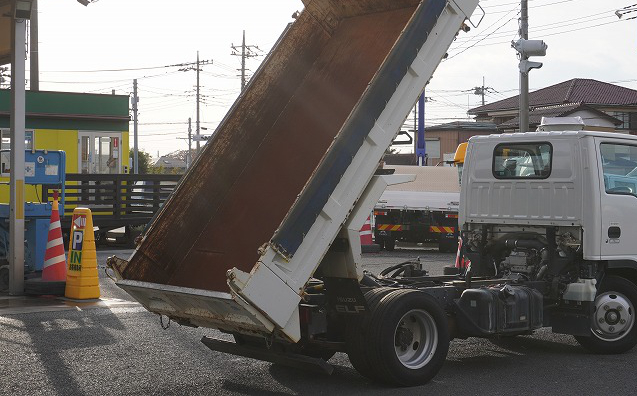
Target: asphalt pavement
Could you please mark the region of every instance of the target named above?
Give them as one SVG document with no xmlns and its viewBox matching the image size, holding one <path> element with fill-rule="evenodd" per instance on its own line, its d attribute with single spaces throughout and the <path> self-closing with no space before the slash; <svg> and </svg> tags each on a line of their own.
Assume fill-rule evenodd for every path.
<svg viewBox="0 0 637 396">
<path fill-rule="evenodd" d="M 549 330 L 542 330 L 533 335 L 493 341 L 473 338 L 453 341 L 444 367 L 434 380 L 422 387 L 393 389 L 380 386 L 359 375 L 350 365 L 346 355 L 337 353 L 330 361 L 336 368 L 330 377 L 211 351 L 199 342 L 203 335 L 229 339 L 227 335 L 208 329 L 183 327 L 173 323 L 166 329 L 162 328 L 158 316 L 147 312 L 105 276 L 103 267 L 107 256 L 114 254 L 126 258 L 131 250 L 98 251 L 102 302 L 71 307 L 56 300 L 49 301 L 40 308 L 12 303 L 10 298 L 0 295 L 0 395 L 311 395 L 370 394 L 423 395 L 578 395 L 635 394 L 637 389 L 634 371 L 637 361 L 637 350 L 622 355 L 602 356 L 588 354 L 569 336 L 552 334 Z M 375 272 L 392 264 L 418 257 L 432 274 L 442 274 L 442 267 L 454 261 L 454 255 L 419 249 L 399 249 L 392 253 L 364 254 L 365 269 Z"/>
</svg>

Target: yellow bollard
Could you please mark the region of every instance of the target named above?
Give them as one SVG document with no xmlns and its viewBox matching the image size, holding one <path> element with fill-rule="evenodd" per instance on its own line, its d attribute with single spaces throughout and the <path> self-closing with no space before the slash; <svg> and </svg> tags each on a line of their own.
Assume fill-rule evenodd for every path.
<svg viewBox="0 0 637 396">
<path fill-rule="evenodd" d="M 65 297 L 73 299 L 96 299 L 100 297 L 95 241 L 91 211 L 87 208 L 79 208 L 74 208 L 70 236 Z"/>
</svg>

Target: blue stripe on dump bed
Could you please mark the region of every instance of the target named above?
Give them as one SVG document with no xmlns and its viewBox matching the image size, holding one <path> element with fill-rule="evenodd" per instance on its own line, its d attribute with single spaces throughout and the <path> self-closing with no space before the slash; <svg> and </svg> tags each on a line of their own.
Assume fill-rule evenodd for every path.
<svg viewBox="0 0 637 396">
<path fill-rule="evenodd" d="M 392 50 L 378 73 L 378 77 L 369 88 L 357 109 L 346 124 L 309 183 L 272 239 L 274 246 L 282 253 L 289 257 L 293 256 L 323 208 L 329 197 L 333 192 L 380 115 L 389 101 L 433 29 L 447 2 L 446 0 L 430 0 L 424 2 L 416 11 L 413 21 L 406 29 Z"/>
</svg>

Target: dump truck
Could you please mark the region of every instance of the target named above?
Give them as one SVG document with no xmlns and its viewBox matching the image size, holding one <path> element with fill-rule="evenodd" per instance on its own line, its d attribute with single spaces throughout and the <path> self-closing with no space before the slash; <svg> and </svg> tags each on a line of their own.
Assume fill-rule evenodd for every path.
<svg viewBox="0 0 637 396">
<path fill-rule="evenodd" d="M 401 263 L 374 274 L 362 271 L 359 231 L 387 185 L 414 180 L 414 176 L 376 174 L 379 162 L 449 46 L 477 6 L 477 0 L 344 0 L 305 0 L 305 8 L 277 44 L 142 237 L 130 260 L 111 258 L 108 263 L 118 277 L 117 283 L 148 310 L 185 326 L 213 328 L 232 335 L 235 342 L 206 336 L 201 340 L 209 349 L 331 373 L 327 360 L 336 352 L 346 352 L 355 370 L 375 381 L 401 386 L 421 385 L 432 379 L 443 365 L 452 338 L 513 336 L 532 333 L 543 326 L 573 336 L 588 350 L 600 353 L 622 353 L 636 344 L 637 262 L 634 247 L 637 197 L 630 186 L 618 186 L 621 178 L 633 178 L 631 166 L 637 165 L 637 136 L 584 131 L 527 133 L 473 138 L 469 142 L 462 179 L 459 221 L 467 267 L 449 275 L 429 276 L 417 260 Z"/>
<path fill-rule="evenodd" d="M 448 327 L 442 324 L 442 311 L 420 315 L 414 325 L 436 323 L 438 341 L 402 351 L 390 365 L 365 358 L 367 347 L 360 343 L 360 319 L 375 311 L 375 300 L 390 289 L 382 288 L 361 270 L 360 230 L 387 185 L 413 180 L 413 175 L 374 175 L 383 156 L 456 35 L 469 30 L 470 18 L 479 0 L 304 0 L 304 9 L 279 40 L 154 219 L 130 259 L 108 261 L 120 279 L 116 284 L 153 312 L 185 325 L 215 328 L 234 335 L 236 344 L 207 338 L 203 340 L 209 348 L 266 359 L 330 369 L 323 359 L 338 351 L 347 351 L 359 372 L 372 376 L 378 370 L 390 370 L 386 382 L 407 385 L 425 383 L 437 372 L 446 354 Z M 411 300 L 431 305 L 430 297 L 420 292 L 407 296 Z M 383 332 L 393 325 L 392 320 L 373 320 Z M 414 332 L 404 327 L 405 340 Z M 392 341 L 382 346 L 395 350 Z"/>
<path fill-rule="evenodd" d="M 460 192 L 460 187 L 457 177 L 457 169 L 453 167 L 397 166 L 385 166 L 384 169 L 390 169 L 396 174 L 415 174 L 415 181 L 389 186 L 387 188 L 374 208 L 374 242 L 388 251 L 393 251 L 397 242 L 422 244 L 423 246 L 434 245 L 442 252 L 456 252 L 458 245 L 458 211 Z"/>
</svg>

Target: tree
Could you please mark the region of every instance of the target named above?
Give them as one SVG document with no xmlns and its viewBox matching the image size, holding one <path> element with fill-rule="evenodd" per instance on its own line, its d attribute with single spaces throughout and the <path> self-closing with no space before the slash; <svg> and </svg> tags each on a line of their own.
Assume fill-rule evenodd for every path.
<svg viewBox="0 0 637 396">
<path fill-rule="evenodd" d="M 138 167 L 139 174 L 145 174 L 149 173 L 149 170 L 151 166 L 151 155 L 143 150 L 139 150 L 138 153 L 139 164 Z M 132 160 L 134 156 L 134 150 L 131 148 L 129 151 L 129 156 Z M 131 169 L 131 173 L 133 173 Z"/>
</svg>

